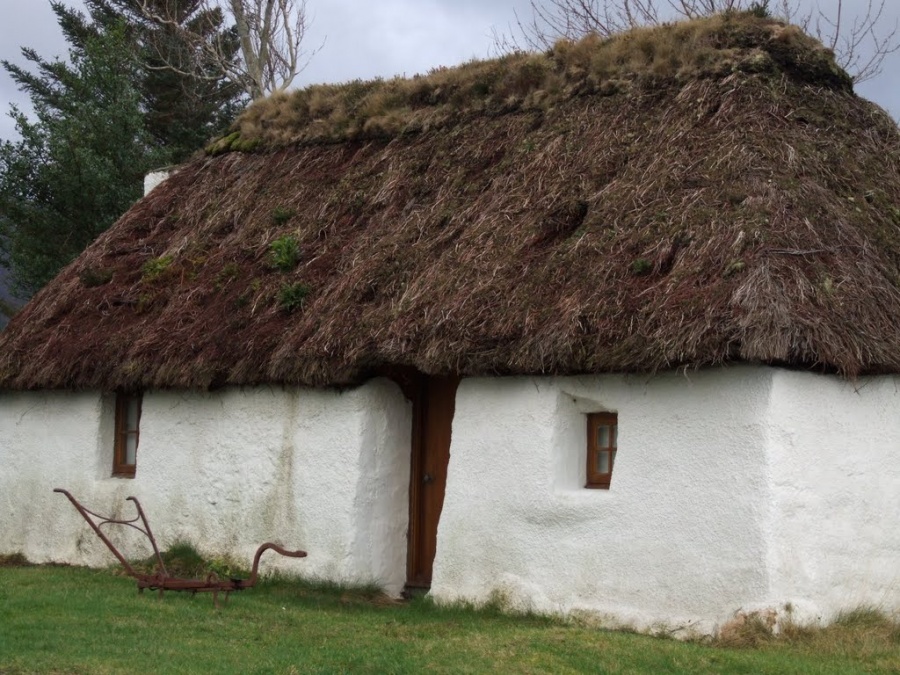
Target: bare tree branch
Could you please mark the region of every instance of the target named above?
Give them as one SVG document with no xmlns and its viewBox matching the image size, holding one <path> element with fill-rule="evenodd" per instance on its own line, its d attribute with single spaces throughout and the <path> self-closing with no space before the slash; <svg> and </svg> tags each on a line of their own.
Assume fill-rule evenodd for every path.
<svg viewBox="0 0 900 675">
<path fill-rule="evenodd" d="M 819 8 L 799 17 L 798 24 L 816 37 L 835 52 L 842 67 L 853 75 L 854 82 L 862 82 L 873 78 L 882 72 L 884 59 L 888 56 L 900 50 L 900 27 L 897 22 L 887 28 L 882 28 L 885 0 L 867 0 L 865 13 L 856 14 L 849 23 L 845 11 L 843 0 L 838 0 L 836 7 L 830 15 Z"/>
<path fill-rule="evenodd" d="M 170 59 L 161 45 L 155 46 L 162 68 L 197 77 L 217 78 L 223 76 L 240 84 L 253 99 L 287 88 L 304 68 L 316 50 L 308 53 L 301 48 L 309 26 L 305 0 L 202 0 L 197 22 L 189 28 L 184 27 L 171 9 L 160 13 L 149 0 L 139 0 L 140 11 L 147 20 L 169 29 L 188 46 L 194 57 L 190 64 L 176 63 Z M 232 50 L 224 43 L 220 33 L 210 30 L 212 23 L 224 17 L 234 22 L 234 30 L 240 49 L 240 59 L 231 58 Z"/>
<path fill-rule="evenodd" d="M 884 25 L 884 13 L 888 0 L 868 0 L 864 11 L 850 17 L 843 0 L 838 0 L 835 8 L 829 12 L 817 6 L 806 11 L 801 10 L 801 0 L 530 0 L 531 17 L 525 20 L 517 14 L 512 36 L 494 32 L 494 48 L 501 52 L 548 49 L 560 38 L 577 39 L 591 32 L 605 38 L 632 27 L 658 24 L 670 19 L 692 19 L 723 12 L 748 11 L 769 12 L 798 25 L 835 52 L 838 62 L 858 83 L 873 78 L 882 71 L 885 59 L 900 50 L 900 24 Z"/>
</svg>

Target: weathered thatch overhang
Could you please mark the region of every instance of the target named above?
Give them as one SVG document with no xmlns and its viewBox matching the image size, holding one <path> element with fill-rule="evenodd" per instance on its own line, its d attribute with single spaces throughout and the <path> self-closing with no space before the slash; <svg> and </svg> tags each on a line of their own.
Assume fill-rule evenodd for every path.
<svg viewBox="0 0 900 675">
<path fill-rule="evenodd" d="M 389 365 L 404 365 L 432 373 L 503 374 L 634 372 L 748 361 L 840 372 L 846 376 L 900 372 L 900 134 L 883 110 L 855 96 L 848 79 L 821 45 L 777 22 L 740 15 L 631 33 L 614 40 L 561 45 L 549 55 L 521 55 L 404 80 L 314 88 L 256 105 L 220 140 L 137 204 L 26 306 L 0 337 L 0 388 L 204 388 L 229 384 L 296 383 L 320 386 L 353 383 Z"/>
</svg>

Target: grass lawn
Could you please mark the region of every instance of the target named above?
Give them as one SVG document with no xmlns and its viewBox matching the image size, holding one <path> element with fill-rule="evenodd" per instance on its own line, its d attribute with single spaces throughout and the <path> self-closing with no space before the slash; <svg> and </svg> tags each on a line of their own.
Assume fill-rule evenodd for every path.
<svg viewBox="0 0 900 675">
<path fill-rule="evenodd" d="M 477 673 L 488 672 L 539 673 L 827 673 L 900 672 L 900 630 L 869 618 L 740 650 L 602 630 L 544 618 L 506 616 L 496 612 L 436 607 L 425 599 L 395 604 L 370 593 L 319 587 L 291 580 L 270 580 L 247 592 L 236 594 L 217 611 L 210 596 L 168 593 L 161 602 L 155 593 L 137 594 L 133 581 L 105 570 L 59 567 L 1 567 L 0 572 L 0 674 L 19 673 Z"/>
</svg>

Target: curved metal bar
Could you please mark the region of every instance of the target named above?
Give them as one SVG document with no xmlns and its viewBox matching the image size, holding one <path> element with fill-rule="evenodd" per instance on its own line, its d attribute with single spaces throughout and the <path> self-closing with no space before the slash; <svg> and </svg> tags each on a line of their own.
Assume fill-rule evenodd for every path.
<svg viewBox="0 0 900 675">
<path fill-rule="evenodd" d="M 249 579 L 236 578 L 221 580 L 213 572 L 204 579 L 189 579 L 170 577 L 166 568 L 145 514 L 137 498 L 127 497 L 128 501 L 134 502 L 138 516 L 129 520 L 108 518 L 85 508 L 67 491 L 57 487 L 54 492 L 64 494 L 105 544 L 125 568 L 128 574 L 136 579 L 139 593 L 145 589 L 159 590 L 161 597 L 165 590 L 199 592 L 211 592 L 218 608 L 218 592 L 224 592 L 227 600 L 228 593 L 254 587 L 257 581 L 260 558 L 265 551 L 272 550 L 286 557 L 302 558 L 308 555 L 305 550 L 289 550 L 272 542 L 266 542 L 258 548 L 254 557 L 251 575 Z M 157 570 L 156 575 L 137 573 L 100 529 L 105 524 L 123 525 L 134 528 L 144 534 L 149 540 L 153 548 L 157 561 Z M 139 520 L 144 527 L 136 525 Z M 99 521 L 94 522 L 91 516 Z"/>
<path fill-rule="evenodd" d="M 150 528 L 149 523 L 137 498 L 133 497 L 126 498 L 127 501 L 133 501 L 136 507 L 137 514 L 134 518 L 126 520 L 103 516 L 81 505 L 67 490 L 57 488 L 53 490 L 65 495 L 115 556 L 123 565 L 131 576 L 137 577 L 138 575 L 120 552 L 102 532 L 100 528 L 106 525 L 118 525 L 130 527 L 145 535 L 152 546 L 157 563 L 158 569 L 164 577 L 168 576 L 160 551 Z M 139 520 L 143 526 L 136 525 Z M 97 520 L 96 523 L 91 516 Z"/>
<path fill-rule="evenodd" d="M 54 491 L 65 495 L 102 541 L 125 568 L 129 575 L 133 576 L 137 576 L 136 572 L 125 558 L 116 548 L 101 530 L 98 524 L 94 522 L 91 515 L 109 523 L 111 519 L 107 519 L 86 509 L 66 490 L 57 487 Z"/>
<path fill-rule="evenodd" d="M 138 515 L 129 520 L 119 520 L 112 518 L 108 518 L 100 514 L 98 514 L 87 508 L 82 506 L 83 510 L 87 513 L 101 520 L 115 524 L 129 525 L 135 522 L 139 519 Z M 71 497 L 67 491 L 60 489 L 55 489 L 54 492 L 62 492 Z"/>
<path fill-rule="evenodd" d="M 145 515 L 143 510 L 137 498 L 133 496 L 128 496 L 125 501 L 132 501 L 137 509 L 138 516 L 146 529 L 145 532 L 153 548 L 155 556 L 157 560 L 158 567 L 163 576 L 168 577 L 168 573 L 166 569 L 160 552 L 150 527 L 149 522 Z"/>
<path fill-rule="evenodd" d="M 255 585 L 258 577 L 258 569 L 261 556 L 267 550 L 273 550 L 283 556 L 299 558 L 307 557 L 308 553 L 302 550 L 291 551 L 271 542 L 261 544 L 255 553 L 250 579 L 246 580 L 231 580 L 239 582 L 238 588 L 248 588 Z"/>
</svg>

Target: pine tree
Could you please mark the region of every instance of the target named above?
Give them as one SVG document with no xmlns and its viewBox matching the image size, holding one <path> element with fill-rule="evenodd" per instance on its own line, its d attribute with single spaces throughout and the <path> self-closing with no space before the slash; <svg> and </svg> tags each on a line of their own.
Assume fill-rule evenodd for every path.
<svg viewBox="0 0 900 675">
<path fill-rule="evenodd" d="M 190 54 L 190 48 L 172 27 L 155 25 L 143 18 L 135 5 L 138 0 L 107 0 L 120 6 L 124 16 L 140 27 L 140 44 L 145 71 L 141 87 L 148 131 L 171 153 L 173 163 L 185 158 L 227 127 L 247 102 L 240 85 L 224 77 L 214 64 L 208 62 L 202 72 L 189 75 L 188 63 L 196 63 L 196 55 Z M 220 44 L 223 51 L 233 60 L 237 58 L 238 42 L 234 29 L 223 30 L 223 17 L 221 11 L 204 9 L 198 0 L 183 0 L 174 7 L 176 20 L 193 31 L 201 33 L 206 40 Z M 172 0 L 152 0 L 149 4 L 173 6 Z"/>
<path fill-rule="evenodd" d="M 190 63 L 193 68 L 199 59 L 173 26 L 157 23 L 147 18 L 141 7 L 142 0 L 86 0 L 87 15 L 66 6 L 61 2 L 50 2 L 66 41 L 74 53 L 83 53 L 88 40 L 99 37 L 115 25 L 124 26 L 126 42 L 134 52 L 141 67 L 135 73 L 135 84 L 140 93 L 148 131 L 167 156 L 167 163 L 180 163 L 229 124 L 246 103 L 241 85 L 228 80 L 213 63 L 200 72 L 180 72 L 177 65 Z M 239 45 L 235 29 L 224 28 L 224 17 L 220 10 L 204 8 L 202 0 L 145 0 L 150 12 L 170 17 L 181 26 L 217 45 L 226 58 L 237 59 Z M 63 65 L 45 62 L 32 49 L 22 49 L 26 59 L 35 65 L 36 74 L 4 61 L 4 67 L 18 84 L 31 95 L 38 95 L 51 105 L 55 104 L 52 88 L 48 89 L 48 82 L 57 78 Z"/>
<path fill-rule="evenodd" d="M 69 47 L 69 60 L 44 60 L 32 49 L 21 50 L 31 69 L 3 61 L 2 66 L 32 101 L 34 121 L 14 107 L 11 111 L 21 140 L 0 144 L 0 265 L 10 269 L 14 291 L 26 298 L 50 279 L 121 215 L 140 196 L 143 174 L 156 167 L 182 162 L 231 121 L 244 103 L 242 88 L 228 81 L 219 72 L 183 74 L 163 65 L 163 59 L 197 61 L 172 25 L 152 23 L 139 10 L 141 0 L 86 0 L 87 15 L 55 2 L 50 4 Z M 238 47 L 234 30 L 223 29 L 223 16 L 203 9 L 199 0 L 152 0 L 192 29 L 201 28 L 228 53 L 236 55 Z"/>
<path fill-rule="evenodd" d="M 135 74 L 140 68 L 121 25 L 112 25 L 104 34 L 86 39 L 80 48 L 70 50 L 70 63 L 59 61 L 43 63 L 41 79 L 30 90 L 36 122 L 14 108 L 12 112 L 21 140 L 0 145 L 0 261 L 12 270 L 14 289 L 25 296 L 45 284 L 140 196 L 143 173 L 160 163 L 161 155 L 145 127 L 140 93 L 134 85 Z"/>
</svg>

